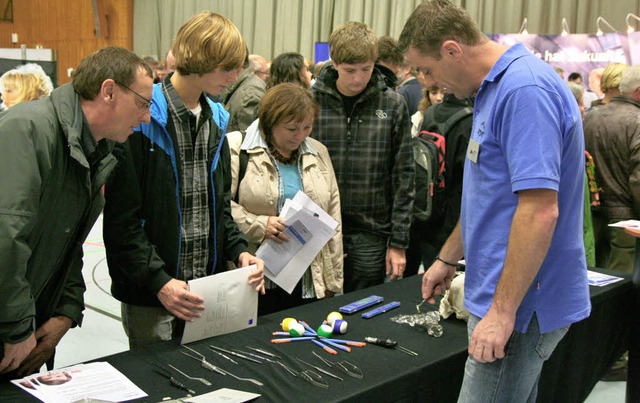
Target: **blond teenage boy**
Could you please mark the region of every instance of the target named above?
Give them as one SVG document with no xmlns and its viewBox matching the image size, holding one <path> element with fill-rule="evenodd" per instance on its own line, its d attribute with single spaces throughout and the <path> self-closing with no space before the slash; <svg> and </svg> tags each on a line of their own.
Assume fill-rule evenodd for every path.
<svg viewBox="0 0 640 403">
<path fill-rule="evenodd" d="M 247 243 L 233 220 L 230 210 L 227 176 L 230 155 L 224 134 L 229 115 L 221 105 L 209 101 L 205 93 L 217 95 L 237 80 L 238 69 L 245 58 L 245 44 L 237 28 L 226 17 L 210 12 L 201 12 L 193 17 L 180 28 L 172 48 L 177 70 L 154 87 L 151 103 L 151 122 L 140 129 L 122 149 L 121 163 L 106 189 L 107 204 L 104 216 L 104 234 L 113 295 L 122 302 L 123 325 L 128 336 L 131 348 L 159 340 L 167 340 L 182 334 L 184 322 L 200 316 L 204 308 L 202 297 L 187 290 L 186 281 L 224 270 L 228 260 L 240 267 L 255 263 L 259 268 L 249 276 L 248 282 L 258 291 L 263 291 L 263 262 L 247 252 Z"/>
</svg>

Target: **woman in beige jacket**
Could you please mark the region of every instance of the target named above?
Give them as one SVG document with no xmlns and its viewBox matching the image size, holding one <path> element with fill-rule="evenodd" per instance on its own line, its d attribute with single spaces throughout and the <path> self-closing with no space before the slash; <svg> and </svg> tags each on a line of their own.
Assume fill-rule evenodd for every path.
<svg viewBox="0 0 640 403">
<path fill-rule="evenodd" d="M 341 224 L 339 191 L 327 148 L 317 141 L 308 137 L 320 109 L 306 89 L 294 84 L 286 83 L 270 88 L 262 99 L 258 112 L 258 119 L 249 126 L 244 137 L 240 131 L 227 134 L 231 153 L 232 195 L 232 214 L 240 229 L 246 236 L 252 252 L 267 238 L 278 242 L 287 242 L 287 237 L 281 233 L 285 228 L 282 218 L 278 217 L 285 200 L 293 197 L 299 189 Z M 271 282 L 267 281 L 267 293 L 259 299 L 259 316 L 331 296 L 343 291 L 343 253 L 341 227 L 339 223 L 336 233 L 314 259 L 291 295 Z M 245 172 L 238 185 L 241 152 L 246 152 L 248 156 Z"/>
</svg>

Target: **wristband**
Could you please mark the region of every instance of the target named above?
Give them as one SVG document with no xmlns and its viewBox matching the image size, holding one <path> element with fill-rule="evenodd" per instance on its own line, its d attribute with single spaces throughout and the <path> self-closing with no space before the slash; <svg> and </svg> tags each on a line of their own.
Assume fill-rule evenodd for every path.
<svg viewBox="0 0 640 403">
<path fill-rule="evenodd" d="M 452 263 L 444 260 L 438 256 L 436 256 L 435 259 L 436 260 L 441 262 L 449 266 L 456 267 L 458 266 L 457 263 Z"/>
</svg>

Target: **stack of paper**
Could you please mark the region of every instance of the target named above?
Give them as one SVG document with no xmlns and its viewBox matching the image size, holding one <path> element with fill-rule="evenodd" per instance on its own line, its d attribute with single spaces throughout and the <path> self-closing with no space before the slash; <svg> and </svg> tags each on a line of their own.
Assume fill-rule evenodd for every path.
<svg viewBox="0 0 640 403">
<path fill-rule="evenodd" d="M 81 364 L 43 373 L 33 375 L 20 379 L 12 380 L 11 382 L 42 401 L 48 403 L 67 403 L 79 401 L 85 399 L 95 399 L 116 402 L 120 402 L 144 397 L 148 395 L 140 389 L 121 373 L 108 363 L 104 362 L 96 362 L 87 364 Z"/>
<path fill-rule="evenodd" d="M 330 239 L 335 235 L 338 222 L 330 216 L 306 195 L 302 191 L 298 191 L 294 198 L 286 201 L 280 215 L 284 218 L 287 229 L 283 232 L 288 238 L 288 242 L 278 243 L 269 239 L 263 242 L 256 252 L 256 256 L 264 260 L 265 264 L 265 276 L 290 294 L 313 260 Z"/>
</svg>

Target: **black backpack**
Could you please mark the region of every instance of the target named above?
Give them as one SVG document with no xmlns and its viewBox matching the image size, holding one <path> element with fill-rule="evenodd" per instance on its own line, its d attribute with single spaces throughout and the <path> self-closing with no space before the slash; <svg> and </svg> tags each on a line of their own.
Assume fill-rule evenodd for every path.
<svg viewBox="0 0 640 403">
<path fill-rule="evenodd" d="M 239 191 L 240 185 L 245 175 L 248 164 L 249 156 L 247 150 L 240 148 L 239 155 L 239 168 L 237 185 L 236 192 L 234 199 L 235 202 L 238 203 L 239 197 Z M 246 134 L 246 130 L 241 130 L 242 135 L 241 146 L 244 141 Z"/>
<path fill-rule="evenodd" d="M 424 222 L 429 220 L 434 212 L 434 200 L 438 194 L 443 194 L 446 184 L 445 178 L 446 170 L 446 139 L 449 132 L 459 121 L 473 113 L 473 107 L 464 107 L 448 118 L 445 122 L 437 123 L 435 131 L 421 130 L 417 136 L 413 138 L 413 153 L 416 166 L 414 209 L 413 213 L 416 220 Z M 425 111 L 424 122 L 434 122 L 435 107 L 431 107 Z"/>
</svg>

